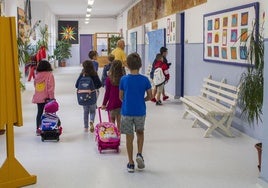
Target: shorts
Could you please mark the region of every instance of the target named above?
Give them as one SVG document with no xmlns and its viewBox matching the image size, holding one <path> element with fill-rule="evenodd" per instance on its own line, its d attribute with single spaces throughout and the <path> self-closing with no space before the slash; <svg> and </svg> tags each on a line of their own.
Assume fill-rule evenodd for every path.
<svg viewBox="0 0 268 188">
<path fill-rule="evenodd" d="M 156 86 L 157 93 L 161 93 L 160 94 L 163 92 L 164 88 L 164 84 L 160 84 L 162 85 Z"/>
<path fill-rule="evenodd" d="M 134 129 L 135 127 L 135 132 L 138 131 L 143 131 L 144 129 L 145 121 L 145 117 L 147 116 L 121 116 L 121 133 L 124 134 L 134 134 Z"/>
<path fill-rule="evenodd" d="M 113 119 L 114 118 L 117 116 L 121 115 L 121 108 L 115 108 L 117 109 L 110 110 L 110 115 Z"/>
</svg>

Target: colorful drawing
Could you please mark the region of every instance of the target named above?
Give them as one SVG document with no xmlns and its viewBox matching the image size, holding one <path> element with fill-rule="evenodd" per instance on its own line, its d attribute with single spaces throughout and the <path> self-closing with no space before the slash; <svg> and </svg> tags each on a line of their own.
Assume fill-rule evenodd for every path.
<svg viewBox="0 0 268 188">
<path fill-rule="evenodd" d="M 232 29 L 231 32 L 231 42 L 236 42 L 237 40 L 237 29 Z"/>
<path fill-rule="evenodd" d="M 228 17 L 224 17 L 223 20 L 223 27 L 228 27 Z"/>
<path fill-rule="evenodd" d="M 227 29 L 223 29 L 222 38 L 222 45 L 225 46 L 227 45 Z"/>
<path fill-rule="evenodd" d="M 214 43 L 219 43 L 219 33 L 216 33 L 214 37 Z"/>
<path fill-rule="evenodd" d="M 208 20 L 207 30 L 210 31 L 211 31 L 213 27 L 213 23 L 212 20 Z"/>
<path fill-rule="evenodd" d="M 237 58 L 237 48 L 235 47 L 231 47 L 231 59 L 236 60 Z"/>
<path fill-rule="evenodd" d="M 72 44 L 78 44 L 78 21 L 58 21 L 58 39 L 61 40 L 66 40 L 70 42 Z"/>
<path fill-rule="evenodd" d="M 248 25 L 248 12 L 243 12 L 245 13 L 241 13 L 241 26 L 245 26 Z"/>
<path fill-rule="evenodd" d="M 212 43 L 212 33 L 208 33 L 207 38 L 207 42 L 208 44 Z"/>
<path fill-rule="evenodd" d="M 232 22 L 231 26 L 233 27 L 237 27 L 238 23 L 237 25 L 238 19 L 238 14 L 233 14 L 232 16 L 232 20 L 231 24 Z"/>
<path fill-rule="evenodd" d="M 215 20 L 214 30 L 216 30 L 220 29 L 220 20 L 221 19 L 217 18 Z"/>
<path fill-rule="evenodd" d="M 240 59 L 245 60 L 247 59 L 247 47 L 245 46 L 240 46 Z"/>
<path fill-rule="evenodd" d="M 170 19 L 169 17 L 167 20 L 167 36 L 171 35 L 170 34 L 170 29 L 171 31 L 170 27 L 171 28 L 170 24 L 171 26 Z"/>
<path fill-rule="evenodd" d="M 219 57 L 219 46 L 214 46 L 214 57 Z"/>
<path fill-rule="evenodd" d="M 248 29 L 247 28 L 243 28 L 242 30 L 241 28 L 241 36 L 240 40 L 244 42 L 247 41 L 248 35 Z"/>
<path fill-rule="evenodd" d="M 215 12 L 205 14 L 203 18 L 204 30 L 203 53 L 204 61 L 230 64 L 230 63 L 248 66 L 247 60 L 249 55 L 248 53 L 249 45 L 247 41 L 250 33 L 254 27 L 254 23 L 259 19 L 259 3 L 256 2 L 236 7 L 233 7 L 229 9 L 219 10 Z"/>
<path fill-rule="evenodd" d="M 226 47 L 222 47 L 221 50 L 221 54 L 223 59 L 227 59 L 227 48 Z"/>
<path fill-rule="evenodd" d="M 213 47 L 209 46 L 207 48 L 207 55 L 208 57 L 212 57 L 212 48 Z"/>
</svg>

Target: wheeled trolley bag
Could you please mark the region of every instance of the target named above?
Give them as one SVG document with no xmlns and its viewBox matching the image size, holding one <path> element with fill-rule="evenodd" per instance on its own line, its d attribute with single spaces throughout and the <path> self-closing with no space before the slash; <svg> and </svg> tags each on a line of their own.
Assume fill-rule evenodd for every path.
<svg viewBox="0 0 268 188">
<path fill-rule="evenodd" d="M 120 134 L 115 124 L 110 121 L 110 116 L 108 111 L 109 122 L 102 122 L 101 113 L 101 108 L 98 108 L 99 118 L 100 122 L 96 125 L 95 130 L 96 139 L 99 152 L 100 152 L 101 154 L 102 150 L 107 150 L 109 149 L 116 150 L 116 152 L 119 152 L 120 140 Z"/>
</svg>

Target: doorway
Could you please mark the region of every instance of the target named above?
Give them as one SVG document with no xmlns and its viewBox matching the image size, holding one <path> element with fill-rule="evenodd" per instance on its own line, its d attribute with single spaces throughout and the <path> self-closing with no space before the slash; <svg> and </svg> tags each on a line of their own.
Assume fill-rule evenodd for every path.
<svg viewBox="0 0 268 188">
<path fill-rule="evenodd" d="M 80 63 L 81 63 L 86 60 L 89 59 L 88 56 L 88 52 L 91 50 L 93 50 L 92 39 L 92 34 L 81 34 L 80 37 Z"/>
</svg>

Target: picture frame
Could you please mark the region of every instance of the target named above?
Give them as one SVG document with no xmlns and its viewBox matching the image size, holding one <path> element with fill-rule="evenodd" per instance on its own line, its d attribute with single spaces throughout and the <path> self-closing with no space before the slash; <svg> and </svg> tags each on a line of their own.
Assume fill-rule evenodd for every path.
<svg viewBox="0 0 268 188">
<path fill-rule="evenodd" d="M 253 3 L 218 11 L 206 14 L 203 17 L 203 61 L 209 62 L 227 64 L 243 66 L 250 66 L 247 60 L 247 50 L 244 46 L 249 45 L 245 43 L 250 31 L 252 31 L 254 23 L 259 21 L 259 2 Z"/>
</svg>

